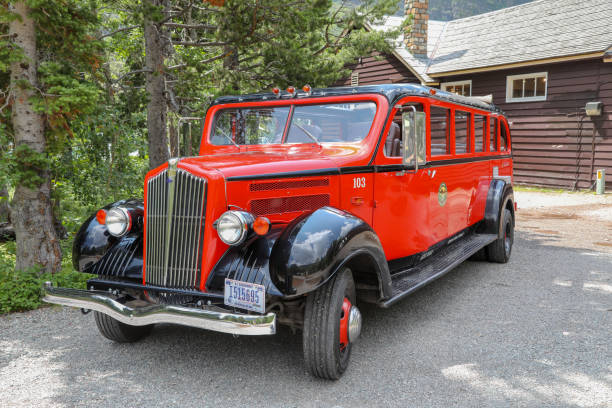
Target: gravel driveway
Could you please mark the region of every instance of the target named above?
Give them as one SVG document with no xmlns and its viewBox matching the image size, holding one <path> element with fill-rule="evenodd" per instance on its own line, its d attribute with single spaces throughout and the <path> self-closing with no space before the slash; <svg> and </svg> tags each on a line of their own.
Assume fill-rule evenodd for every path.
<svg viewBox="0 0 612 408">
<path fill-rule="evenodd" d="M 612 407 L 612 254 L 545 243 L 529 229 L 519 228 L 511 261 L 505 265 L 469 262 L 388 310 L 363 307 L 365 328 L 348 371 L 337 383 L 309 378 L 302 363 L 301 337 L 283 329 L 273 337 L 247 338 L 169 326 L 157 326 L 149 338 L 133 345 L 116 345 L 98 335 L 92 315 L 82 316 L 79 311 L 57 307 L 0 317 L 0 407 L 54 406 L 138 407 L 142 406 L 227 407 L 259 406 L 264 407 L 440 407 L 525 406 Z"/>
</svg>

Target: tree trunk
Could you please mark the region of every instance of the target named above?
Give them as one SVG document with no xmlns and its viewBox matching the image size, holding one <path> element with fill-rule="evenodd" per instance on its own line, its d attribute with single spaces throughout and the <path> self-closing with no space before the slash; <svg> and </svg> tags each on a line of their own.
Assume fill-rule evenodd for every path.
<svg viewBox="0 0 612 408">
<path fill-rule="evenodd" d="M 34 169 L 43 181 L 37 186 L 17 184 L 11 206 L 11 220 L 15 229 L 17 247 L 16 258 L 16 270 L 24 270 L 34 267 L 40 267 L 43 272 L 57 272 L 61 266 L 61 252 L 59 242 L 54 229 L 52 207 L 50 197 L 50 177 L 47 169 Z M 9 33 L 14 39 L 15 45 L 22 48 L 25 59 L 11 63 L 11 86 L 14 96 L 14 103 L 12 109 L 12 120 L 16 148 L 25 145 L 34 152 L 45 153 L 46 143 L 44 132 L 44 117 L 34 111 L 32 101 L 37 85 L 37 53 L 35 24 L 29 15 L 29 9 L 24 0 L 13 4 L 12 10 L 21 17 L 10 22 Z"/>
<path fill-rule="evenodd" d="M 145 16 L 144 26 L 145 48 L 145 57 L 146 69 L 150 71 L 146 73 L 146 90 L 149 97 L 149 101 L 147 107 L 147 120 L 149 155 L 149 164 L 150 168 L 154 168 L 164 163 L 169 159 L 168 142 L 166 131 L 167 115 L 167 107 L 164 95 L 164 42 L 161 36 L 161 28 L 147 16 Z M 150 6 L 160 7 L 162 4 L 162 0 L 147 0 Z"/>
<path fill-rule="evenodd" d="M 0 223 L 9 221 L 8 192 L 8 188 L 5 186 L 0 186 Z"/>
</svg>

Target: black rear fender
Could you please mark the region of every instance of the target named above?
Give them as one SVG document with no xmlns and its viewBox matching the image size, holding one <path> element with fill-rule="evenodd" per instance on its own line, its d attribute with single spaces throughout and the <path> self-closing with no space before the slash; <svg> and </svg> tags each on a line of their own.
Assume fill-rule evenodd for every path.
<svg viewBox="0 0 612 408">
<path fill-rule="evenodd" d="M 481 228 L 479 232 L 490 234 L 497 234 L 500 239 L 503 235 L 501 220 L 505 209 L 509 209 L 512 213 L 513 221 L 515 216 L 514 211 L 514 201 L 513 188 L 510 182 L 503 179 L 493 179 L 490 185 L 487 197 L 484 220 Z"/>
</svg>

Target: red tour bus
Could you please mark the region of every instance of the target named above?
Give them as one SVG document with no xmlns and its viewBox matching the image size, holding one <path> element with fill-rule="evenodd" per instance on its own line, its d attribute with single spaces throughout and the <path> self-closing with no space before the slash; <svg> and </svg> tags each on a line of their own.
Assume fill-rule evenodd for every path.
<svg viewBox="0 0 612 408">
<path fill-rule="evenodd" d="M 46 286 L 45 301 L 92 310 L 101 335 L 118 342 L 136 341 L 149 333 L 155 323 L 170 323 L 235 334 L 274 335 L 277 322 L 302 332 L 306 368 L 315 376 L 337 380 L 345 370 L 363 322 L 357 305 L 366 302 L 388 307 L 472 257 L 507 263 L 513 243 L 514 211 L 510 130 L 502 112 L 491 104 L 414 84 L 398 84 L 324 89 L 304 89 L 218 98 L 207 111 L 199 156 L 175 159 L 146 174 L 144 200 L 129 199 L 107 205 L 86 221 L 75 238 L 73 256 L 76 270 L 99 275 L 89 281 L 89 291 Z"/>
</svg>

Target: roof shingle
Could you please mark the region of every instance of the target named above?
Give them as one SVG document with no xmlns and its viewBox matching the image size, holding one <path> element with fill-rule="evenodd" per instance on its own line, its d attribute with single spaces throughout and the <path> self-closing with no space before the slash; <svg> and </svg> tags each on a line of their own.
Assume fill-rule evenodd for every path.
<svg viewBox="0 0 612 408">
<path fill-rule="evenodd" d="M 606 51 L 612 44 L 612 0 L 539 0 L 534 2 L 447 22 L 430 21 L 428 33 L 428 59 L 416 59 L 408 52 L 399 38 L 394 45 L 396 53 L 403 57 L 407 54 L 406 63 L 413 65 L 425 82 L 430 82 L 430 75 L 462 70 L 489 67 L 508 64 Z M 399 17 L 388 17 L 382 25 L 371 27 L 377 30 L 383 30 L 398 26 L 403 20 Z"/>
</svg>

